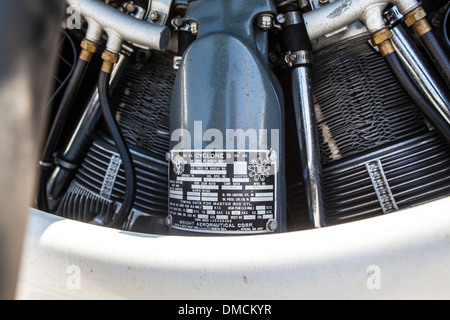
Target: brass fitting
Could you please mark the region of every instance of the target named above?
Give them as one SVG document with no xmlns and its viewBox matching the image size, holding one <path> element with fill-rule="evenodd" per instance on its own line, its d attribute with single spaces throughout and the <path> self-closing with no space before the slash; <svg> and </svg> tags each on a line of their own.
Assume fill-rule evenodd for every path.
<svg viewBox="0 0 450 320">
<path fill-rule="evenodd" d="M 380 45 L 382 43 L 387 40 L 391 39 L 393 36 L 392 32 L 387 28 L 385 28 L 371 35 L 371 40 L 373 45 L 376 46 Z"/>
<path fill-rule="evenodd" d="M 386 55 L 395 51 L 395 50 L 390 40 L 393 36 L 392 32 L 387 28 L 385 28 L 371 35 L 371 41 L 374 46 L 378 46 L 379 49 L 382 56 L 386 56 Z"/>
<path fill-rule="evenodd" d="M 112 73 L 113 68 L 115 63 L 117 63 L 119 59 L 119 55 L 115 53 L 105 50 L 102 55 L 103 63 L 101 68 L 101 72 L 102 71 L 106 73 Z"/>
<path fill-rule="evenodd" d="M 82 49 L 79 57 L 80 59 L 85 61 L 88 62 L 91 60 L 93 53 L 95 53 L 97 49 L 98 45 L 98 44 L 89 40 L 85 39 L 83 39 L 80 45 Z"/>
<path fill-rule="evenodd" d="M 425 17 L 427 16 L 427 15 L 424 9 L 420 6 L 419 6 L 404 16 L 404 20 L 405 24 L 409 27 L 412 27 L 415 32 L 418 36 L 421 36 L 426 33 L 430 31 L 431 31 L 431 27 Z"/>
</svg>

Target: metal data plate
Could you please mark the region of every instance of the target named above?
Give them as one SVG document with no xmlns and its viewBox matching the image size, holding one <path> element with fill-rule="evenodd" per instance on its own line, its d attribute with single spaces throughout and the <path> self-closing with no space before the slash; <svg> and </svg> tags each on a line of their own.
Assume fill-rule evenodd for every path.
<svg viewBox="0 0 450 320">
<path fill-rule="evenodd" d="M 276 195 L 276 159 L 270 150 L 182 150 L 184 151 L 171 151 L 169 163 L 169 214 L 166 222 L 173 228 L 187 231 L 217 233 L 256 233 L 271 232 L 277 228 Z"/>
</svg>

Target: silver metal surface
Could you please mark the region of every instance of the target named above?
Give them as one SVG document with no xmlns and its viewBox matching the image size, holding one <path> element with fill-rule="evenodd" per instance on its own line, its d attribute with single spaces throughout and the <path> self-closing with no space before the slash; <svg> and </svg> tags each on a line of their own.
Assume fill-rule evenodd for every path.
<svg viewBox="0 0 450 320">
<path fill-rule="evenodd" d="M 381 3 L 370 5 L 361 15 L 359 19 L 363 22 L 366 27 L 368 32 L 372 34 L 387 27 L 383 18 L 383 11 L 387 4 L 387 1 Z"/>
<path fill-rule="evenodd" d="M 74 9 L 79 11 L 89 24 L 88 31 L 86 35 L 87 38 L 96 38 L 88 40 L 98 40 L 102 30 L 106 32 L 108 36 L 108 41 L 106 47 L 107 50 L 115 53 L 119 52 L 123 41 L 128 41 L 134 44 L 148 49 L 161 50 L 165 50 L 169 44 L 170 36 L 170 30 L 166 27 L 161 25 L 140 20 L 121 12 L 99 0 L 66 0 L 67 3 Z"/>
<path fill-rule="evenodd" d="M 392 3 L 396 5 L 401 13 L 405 14 L 418 6 L 419 2 L 415 0 L 339 0 L 326 5 L 304 14 L 303 16 L 309 36 L 311 40 L 330 34 L 349 25 L 354 22 L 358 21 L 368 8 L 372 6 L 372 5 Z"/>
<path fill-rule="evenodd" d="M 149 9 L 147 13 L 149 20 L 162 26 L 164 26 L 166 23 L 169 15 L 173 0 L 153 0 L 149 1 Z"/>
<path fill-rule="evenodd" d="M 298 137 L 300 144 L 300 155 L 302 170 L 302 179 L 304 183 L 305 192 L 307 200 L 309 214 L 313 221 L 316 228 L 324 226 L 324 213 L 321 186 L 321 168 L 319 150 L 319 143 L 316 125 L 314 106 L 312 99 L 310 83 L 309 68 L 301 66 L 293 69 L 292 74 L 294 108 L 296 120 Z"/>
<path fill-rule="evenodd" d="M 280 14 L 276 17 L 279 18 L 279 17 L 283 19 L 283 22 L 279 21 L 278 22 L 282 24 L 283 27 L 285 27 L 296 24 L 303 23 L 303 21 L 302 17 L 299 12 L 300 11 L 291 11 L 284 14 Z"/>
<path fill-rule="evenodd" d="M 450 112 L 449 105 L 450 97 L 447 89 L 443 83 L 437 82 L 433 76 L 433 70 L 423 57 L 401 26 L 397 26 L 391 29 L 393 36 L 391 40 L 402 62 L 414 81 L 421 90 L 446 121 L 450 124 Z"/>
<path fill-rule="evenodd" d="M 354 37 L 364 33 L 367 33 L 367 29 L 363 23 L 359 21 L 353 23 L 346 28 L 342 31 L 330 36 L 326 37 L 321 37 L 312 41 L 313 52 L 317 51 L 334 44 L 340 41 Z"/>
<path fill-rule="evenodd" d="M 299 0 L 298 3 L 299 3 L 299 7 L 302 9 L 304 9 L 310 7 L 311 7 L 310 1 L 308 0 Z"/>
</svg>

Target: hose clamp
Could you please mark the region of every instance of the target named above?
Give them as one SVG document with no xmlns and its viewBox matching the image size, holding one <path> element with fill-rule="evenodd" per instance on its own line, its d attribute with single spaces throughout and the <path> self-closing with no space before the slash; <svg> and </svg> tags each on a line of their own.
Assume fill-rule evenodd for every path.
<svg viewBox="0 0 450 320">
<path fill-rule="evenodd" d="M 285 62 L 291 67 L 297 65 L 305 65 L 312 64 L 313 60 L 313 56 L 311 51 L 301 50 L 300 51 L 296 51 L 294 52 L 288 51 L 285 56 Z"/>
<path fill-rule="evenodd" d="M 290 11 L 286 13 L 281 13 L 277 15 L 276 19 L 279 24 L 283 27 L 287 27 L 291 25 L 299 24 L 304 22 L 303 18 L 299 11 Z"/>
<path fill-rule="evenodd" d="M 403 16 L 400 12 L 396 6 L 392 6 L 390 9 L 386 10 L 383 14 L 383 18 L 384 20 L 388 25 L 391 29 L 401 23 Z"/>
</svg>

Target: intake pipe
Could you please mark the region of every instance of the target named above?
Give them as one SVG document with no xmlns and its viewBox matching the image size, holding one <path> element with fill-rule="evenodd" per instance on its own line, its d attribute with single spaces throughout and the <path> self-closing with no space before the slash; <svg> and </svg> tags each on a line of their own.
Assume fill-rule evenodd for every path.
<svg viewBox="0 0 450 320">
<path fill-rule="evenodd" d="M 106 45 L 106 50 L 115 53 L 119 53 L 123 41 L 128 41 L 138 46 L 153 50 L 164 51 L 168 46 L 170 39 L 170 31 L 168 27 L 137 19 L 119 11 L 99 0 L 65 0 L 70 8 L 85 18 L 89 26 L 85 38 L 96 43 L 100 38 L 104 30 L 108 36 L 108 41 Z"/>
<path fill-rule="evenodd" d="M 322 7 L 318 10 L 314 10 L 303 15 L 303 16 L 310 40 L 314 40 L 320 37 L 334 32 L 362 19 L 363 17 L 371 7 L 385 6 L 389 3 L 396 5 L 400 12 L 404 15 L 412 11 L 420 5 L 418 1 L 414 0 L 339 0 Z M 378 30 L 384 27 L 384 23 L 381 19 L 381 25 L 378 26 Z"/>
</svg>

